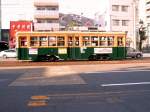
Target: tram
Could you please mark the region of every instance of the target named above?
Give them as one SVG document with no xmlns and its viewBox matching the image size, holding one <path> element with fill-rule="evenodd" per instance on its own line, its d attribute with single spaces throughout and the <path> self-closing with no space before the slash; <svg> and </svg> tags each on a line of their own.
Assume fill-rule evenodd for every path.
<svg viewBox="0 0 150 112">
<path fill-rule="evenodd" d="M 124 59 L 126 56 L 126 33 L 124 32 L 92 32 L 72 31 L 58 31 L 54 32 L 18 32 L 16 35 L 17 41 L 16 45 L 17 51 L 17 55 L 19 60 L 23 60 L 42 61 L 46 61 L 67 60 L 93 60 L 114 59 Z"/>
</svg>

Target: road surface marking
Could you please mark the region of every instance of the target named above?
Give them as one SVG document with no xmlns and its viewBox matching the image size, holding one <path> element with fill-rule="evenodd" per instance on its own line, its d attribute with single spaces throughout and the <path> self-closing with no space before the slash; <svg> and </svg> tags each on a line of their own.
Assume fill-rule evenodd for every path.
<svg viewBox="0 0 150 112">
<path fill-rule="evenodd" d="M 122 86 L 135 85 L 149 85 L 150 83 L 150 82 L 138 82 L 136 83 L 124 83 L 112 84 L 101 84 L 102 87 L 113 86 Z"/>
<path fill-rule="evenodd" d="M 36 96 L 32 96 L 31 99 L 34 100 L 48 100 L 50 98 L 48 96 L 40 95 Z"/>
<path fill-rule="evenodd" d="M 39 101 L 29 101 L 29 103 L 27 105 L 30 107 L 36 107 L 47 106 L 48 104 L 45 100 L 41 100 Z"/>
</svg>

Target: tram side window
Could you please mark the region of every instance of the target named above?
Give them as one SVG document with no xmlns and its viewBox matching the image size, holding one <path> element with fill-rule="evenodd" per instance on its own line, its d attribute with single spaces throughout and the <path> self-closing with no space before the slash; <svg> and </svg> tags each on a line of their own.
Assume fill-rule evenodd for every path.
<svg viewBox="0 0 150 112">
<path fill-rule="evenodd" d="M 65 37 L 63 36 L 58 36 L 57 39 L 57 46 L 65 46 Z"/>
<path fill-rule="evenodd" d="M 79 46 L 79 37 L 77 36 L 75 36 L 75 46 Z"/>
<path fill-rule="evenodd" d="M 100 46 L 108 46 L 107 37 L 103 36 L 101 37 L 99 37 L 99 42 Z"/>
<path fill-rule="evenodd" d="M 68 46 L 73 46 L 73 37 L 69 36 L 68 39 Z"/>
<path fill-rule="evenodd" d="M 123 46 L 123 37 L 122 36 L 118 36 L 117 38 L 117 42 L 118 46 Z"/>
<path fill-rule="evenodd" d="M 83 36 L 82 38 L 83 42 L 83 46 L 90 46 L 90 36 Z"/>
<path fill-rule="evenodd" d="M 30 41 L 30 46 L 38 46 L 39 41 L 38 43 L 38 37 L 36 36 L 31 36 Z"/>
<path fill-rule="evenodd" d="M 56 36 L 49 36 L 48 38 L 49 42 L 48 40 L 48 46 L 56 46 Z"/>
<path fill-rule="evenodd" d="M 108 46 L 114 46 L 114 37 L 112 36 L 107 37 L 108 39 Z"/>
<path fill-rule="evenodd" d="M 47 46 L 47 37 L 45 36 L 41 36 L 39 37 L 40 41 L 40 46 Z"/>
<path fill-rule="evenodd" d="M 19 40 L 20 44 L 18 44 L 22 47 L 28 46 L 27 45 L 27 37 L 26 36 L 23 36 L 19 37 Z"/>
<path fill-rule="evenodd" d="M 98 46 L 98 37 L 96 36 L 91 36 L 91 46 Z"/>
</svg>

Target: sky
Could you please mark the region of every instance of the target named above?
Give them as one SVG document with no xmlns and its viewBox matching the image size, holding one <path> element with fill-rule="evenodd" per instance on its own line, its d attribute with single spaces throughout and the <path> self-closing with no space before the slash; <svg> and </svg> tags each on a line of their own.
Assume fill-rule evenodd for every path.
<svg viewBox="0 0 150 112">
<path fill-rule="evenodd" d="M 81 15 L 81 14 L 86 17 L 93 18 L 94 18 L 95 13 L 101 13 L 105 12 L 106 2 L 105 4 L 106 0 L 59 0 L 59 7 L 60 7 L 59 11 L 63 13 L 72 13 Z"/>
</svg>

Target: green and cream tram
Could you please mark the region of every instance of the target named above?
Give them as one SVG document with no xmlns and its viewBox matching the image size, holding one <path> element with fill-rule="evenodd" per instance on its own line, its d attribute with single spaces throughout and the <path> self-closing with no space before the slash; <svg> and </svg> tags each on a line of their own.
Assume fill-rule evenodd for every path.
<svg viewBox="0 0 150 112">
<path fill-rule="evenodd" d="M 17 35 L 17 47 L 18 59 L 21 60 L 44 61 L 43 60 L 51 61 L 60 60 L 58 59 L 65 60 L 91 60 L 112 59 L 124 59 L 126 56 L 126 33 L 124 32 L 91 32 L 71 31 L 59 31 L 57 32 L 19 32 L 15 35 Z"/>
</svg>

